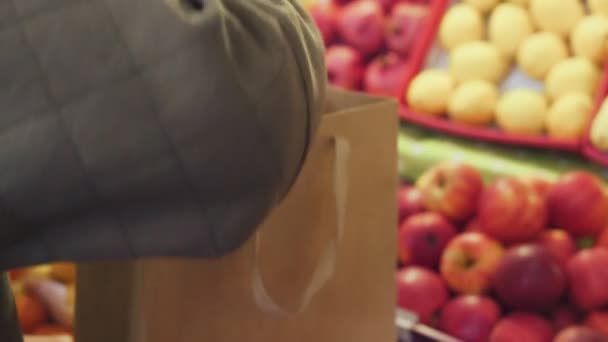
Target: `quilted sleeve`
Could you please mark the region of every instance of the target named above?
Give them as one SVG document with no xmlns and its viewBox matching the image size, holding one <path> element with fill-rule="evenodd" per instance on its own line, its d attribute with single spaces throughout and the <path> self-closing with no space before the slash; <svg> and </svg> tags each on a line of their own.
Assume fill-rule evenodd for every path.
<svg viewBox="0 0 608 342">
<path fill-rule="evenodd" d="M 288 191 L 299 170 L 318 125 L 324 99 L 326 81 L 322 41 L 311 19 L 296 0 L 101 0 L 44 1 L 0 0 L 0 183 L 0 269 L 59 260 L 102 260 L 152 256 L 178 256 L 215 257 L 234 250 L 250 237 L 257 225 Z"/>
<path fill-rule="evenodd" d="M 326 78 L 322 40 L 313 21 L 301 6 L 298 0 L 166 0 L 180 16 L 194 25 L 213 26 L 221 30 L 215 33 L 223 39 L 212 42 L 209 47 L 225 49 L 226 57 L 234 71 L 235 81 L 239 83 L 265 130 L 264 135 L 270 139 L 269 144 L 279 155 L 282 148 L 277 146 L 288 142 L 296 149 L 304 149 L 316 130 L 324 101 Z M 302 110 L 308 118 L 308 128 L 304 145 L 284 135 L 293 133 L 298 130 L 292 125 L 302 127 L 303 123 L 293 119 L 297 116 L 284 114 L 277 118 L 277 114 L 289 110 Z M 303 157 L 290 151 L 287 155 L 280 156 L 279 165 L 300 165 L 293 159 Z M 293 177 L 298 169 L 293 166 L 283 172 L 289 177 Z"/>
</svg>

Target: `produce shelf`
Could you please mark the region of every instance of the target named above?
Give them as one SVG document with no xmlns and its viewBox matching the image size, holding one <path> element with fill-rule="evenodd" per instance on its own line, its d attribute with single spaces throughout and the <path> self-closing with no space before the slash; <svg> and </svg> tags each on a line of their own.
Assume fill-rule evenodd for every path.
<svg viewBox="0 0 608 342">
<path fill-rule="evenodd" d="M 582 144 L 582 152 L 585 157 L 590 160 L 596 163 L 605 167 L 608 167 L 608 152 L 605 152 L 598 149 L 591 143 L 590 133 L 593 121 L 593 119 L 588 126 Z M 608 95 L 608 67 L 605 67 L 603 71 L 603 75 L 598 92 L 595 103 L 594 117 L 597 115 L 604 101 Z"/>
<path fill-rule="evenodd" d="M 507 134 L 497 129 L 489 128 L 472 128 L 471 126 L 432 116 L 418 113 L 412 110 L 405 104 L 401 104 L 400 115 L 403 120 L 436 130 L 469 138 L 491 142 L 502 143 L 510 145 L 541 148 L 552 149 L 575 152 L 580 150 L 580 144 L 578 141 L 559 139 L 554 139 L 542 136 L 531 136 Z"/>
<path fill-rule="evenodd" d="M 504 132 L 494 127 L 477 127 L 452 121 L 448 119 L 424 114 L 415 111 L 410 108 L 403 96 L 400 114 L 402 121 L 409 122 L 443 132 L 468 138 L 510 145 L 575 152 L 583 153 L 584 140 L 558 139 L 546 136 L 518 135 Z M 411 70 L 403 89 L 404 94 L 415 76 L 425 68 L 426 62 L 435 43 L 438 30 L 444 15 L 453 2 L 452 0 L 436 0 L 432 2 L 427 25 L 424 28 L 423 34 L 414 49 L 410 63 Z M 593 152 L 588 152 L 584 155 L 595 161 L 608 166 L 608 154 L 605 160 Z M 604 85 L 598 92 L 598 98 L 603 98 L 607 93 Z"/>
</svg>

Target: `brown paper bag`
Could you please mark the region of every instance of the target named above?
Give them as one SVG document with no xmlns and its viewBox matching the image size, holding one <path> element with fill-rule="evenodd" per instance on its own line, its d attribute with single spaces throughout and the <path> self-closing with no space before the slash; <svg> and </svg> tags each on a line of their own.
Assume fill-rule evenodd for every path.
<svg viewBox="0 0 608 342">
<path fill-rule="evenodd" d="M 396 253 L 395 248 L 397 160 L 396 144 L 398 123 L 396 102 L 360 94 L 333 90 L 328 99 L 327 114 L 323 116 L 319 136 L 297 181 L 283 203 L 271 213 L 256 235 L 234 254 L 215 260 L 162 259 L 120 263 L 81 264 L 78 281 L 76 342 L 195 342 L 202 341 L 225 342 L 299 341 L 338 342 L 395 342 L 396 336 L 394 323 L 395 305 L 394 272 Z"/>
</svg>

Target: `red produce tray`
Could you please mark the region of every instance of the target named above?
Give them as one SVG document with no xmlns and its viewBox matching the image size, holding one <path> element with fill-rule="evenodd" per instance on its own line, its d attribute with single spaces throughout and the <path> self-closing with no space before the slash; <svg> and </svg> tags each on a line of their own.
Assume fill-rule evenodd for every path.
<svg viewBox="0 0 608 342">
<path fill-rule="evenodd" d="M 583 140 L 582 145 L 582 151 L 585 157 L 590 160 L 603 166 L 608 167 L 608 153 L 600 150 L 594 147 L 591 141 L 590 134 L 592 123 L 590 122 Z M 596 116 L 600 109 L 604 100 L 608 95 L 608 61 L 604 68 L 604 72 L 596 99 L 594 112 Z"/>
<path fill-rule="evenodd" d="M 476 127 L 425 114 L 418 113 L 409 108 L 403 95 L 400 113 L 401 120 L 410 122 L 444 132 L 474 139 L 513 145 L 578 152 L 581 150 L 581 141 L 567 139 L 557 139 L 545 136 L 516 135 L 504 132 L 496 128 L 488 127 Z M 435 41 L 439 26 L 444 14 L 452 2 L 451 0 L 436 0 L 431 3 L 429 17 L 418 43 L 414 49 L 410 63 L 411 69 L 402 93 L 405 94 L 411 80 L 423 69 L 431 49 Z"/>
</svg>

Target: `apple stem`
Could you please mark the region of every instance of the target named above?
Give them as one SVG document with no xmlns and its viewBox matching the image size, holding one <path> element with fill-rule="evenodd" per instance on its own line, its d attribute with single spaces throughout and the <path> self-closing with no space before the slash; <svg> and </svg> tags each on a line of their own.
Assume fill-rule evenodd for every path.
<svg viewBox="0 0 608 342">
<path fill-rule="evenodd" d="M 466 255 L 463 264 L 464 268 L 467 269 L 468 269 L 474 266 L 476 261 Z"/>
<path fill-rule="evenodd" d="M 593 247 L 595 242 L 593 238 L 594 237 L 586 237 L 579 239 L 577 242 L 577 246 L 579 250 L 592 248 Z"/>
<path fill-rule="evenodd" d="M 437 174 L 437 183 L 438 187 L 443 188 L 446 186 L 447 180 L 444 174 L 440 172 L 438 173 Z"/>
</svg>

